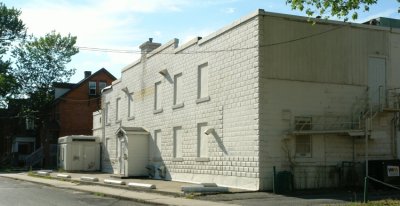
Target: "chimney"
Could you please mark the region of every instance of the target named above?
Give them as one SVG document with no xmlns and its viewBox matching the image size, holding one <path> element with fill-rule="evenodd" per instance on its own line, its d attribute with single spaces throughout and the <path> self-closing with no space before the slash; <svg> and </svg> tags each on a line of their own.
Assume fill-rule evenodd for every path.
<svg viewBox="0 0 400 206">
<path fill-rule="evenodd" d="M 148 53 L 161 46 L 161 44 L 159 43 L 153 43 L 153 38 L 149 38 L 149 41 L 147 41 L 141 45 L 140 46 L 141 51 L 142 55 L 143 57 L 143 55 Z"/>
<path fill-rule="evenodd" d="M 92 73 L 90 72 L 92 71 L 84 71 L 84 79 L 88 78 Z"/>
</svg>

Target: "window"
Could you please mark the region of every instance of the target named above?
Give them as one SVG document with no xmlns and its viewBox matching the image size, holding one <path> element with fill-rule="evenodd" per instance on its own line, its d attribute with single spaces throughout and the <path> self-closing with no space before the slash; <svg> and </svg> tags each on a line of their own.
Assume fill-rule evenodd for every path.
<svg viewBox="0 0 400 206">
<path fill-rule="evenodd" d="M 129 93 L 128 96 L 128 119 L 133 119 L 134 117 L 134 103 L 133 101 L 134 93 Z"/>
<path fill-rule="evenodd" d="M 198 126 L 197 136 L 198 136 L 197 144 L 197 148 L 198 152 L 197 153 L 198 157 L 208 157 L 208 134 L 207 136 L 204 132 L 207 128 L 207 123 L 199 123 Z"/>
<path fill-rule="evenodd" d="M 25 120 L 26 126 L 26 130 L 33 130 L 34 128 L 34 119 L 31 117 L 27 117 Z"/>
<path fill-rule="evenodd" d="M 89 81 L 89 95 L 96 95 L 96 82 L 93 81 Z"/>
<path fill-rule="evenodd" d="M 116 122 L 122 121 L 121 120 L 121 114 L 120 116 L 121 110 L 122 110 L 120 106 L 121 106 L 120 103 L 121 101 L 120 100 L 122 99 L 118 98 L 116 100 Z"/>
<path fill-rule="evenodd" d="M 173 104 L 175 105 L 179 105 L 183 103 L 182 96 L 182 83 L 181 76 L 182 78 L 182 73 L 181 73 L 174 76 L 174 95 Z"/>
<path fill-rule="evenodd" d="M 161 143 L 161 130 L 155 130 L 154 133 L 154 148 L 153 152 L 154 156 L 154 159 L 158 161 L 159 160 L 161 160 L 161 152 L 162 148 Z"/>
<path fill-rule="evenodd" d="M 103 81 L 100 81 L 99 84 L 99 92 L 103 91 L 101 90 L 104 89 L 107 85 L 107 83 Z"/>
<path fill-rule="evenodd" d="M 155 93 L 154 100 L 154 111 L 155 109 L 154 113 L 157 113 L 162 112 L 161 97 L 161 82 L 157 82 L 156 84 L 155 82 L 155 91 L 154 95 Z"/>
<path fill-rule="evenodd" d="M 297 116 L 296 118 L 295 116 L 295 130 L 301 130 L 299 131 L 306 130 L 311 130 L 312 128 L 312 118 L 310 117 Z"/>
<path fill-rule="evenodd" d="M 311 136 L 309 135 L 298 135 L 300 136 L 296 136 L 296 156 L 303 157 L 311 157 Z"/>
<path fill-rule="evenodd" d="M 110 147 L 110 141 L 111 139 L 110 138 L 106 138 L 106 143 L 105 141 L 106 144 L 105 145 L 106 151 L 109 151 Z M 108 155 L 108 152 L 107 153 Z"/>
<path fill-rule="evenodd" d="M 199 103 L 210 100 L 209 99 L 208 86 L 208 63 L 207 63 L 200 65 L 198 68 L 198 93 L 197 98 L 199 99 L 195 102 Z"/>
<path fill-rule="evenodd" d="M 109 115 L 110 104 L 108 101 L 105 105 L 105 110 L 104 108 L 105 112 L 104 110 L 105 114 L 105 123 L 106 125 L 110 124 Z"/>
<path fill-rule="evenodd" d="M 176 158 L 181 158 L 182 156 L 182 127 L 174 127 L 173 132 L 173 157 Z"/>
</svg>

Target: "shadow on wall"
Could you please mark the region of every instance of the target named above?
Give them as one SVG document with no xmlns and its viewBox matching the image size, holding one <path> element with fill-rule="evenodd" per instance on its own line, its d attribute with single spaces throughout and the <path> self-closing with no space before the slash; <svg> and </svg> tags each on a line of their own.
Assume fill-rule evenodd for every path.
<svg viewBox="0 0 400 206">
<path fill-rule="evenodd" d="M 156 134 L 152 137 L 149 138 L 149 163 L 146 167 L 147 171 L 148 169 L 149 178 L 154 179 L 156 179 L 171 180 L 171 176 L 169 171 L 165 164 L 161 154 L 160 147 L 161 146 L 160 137 L 159 138 L 160 133 L 157 134 L 159 135 Z"/>
</svg>

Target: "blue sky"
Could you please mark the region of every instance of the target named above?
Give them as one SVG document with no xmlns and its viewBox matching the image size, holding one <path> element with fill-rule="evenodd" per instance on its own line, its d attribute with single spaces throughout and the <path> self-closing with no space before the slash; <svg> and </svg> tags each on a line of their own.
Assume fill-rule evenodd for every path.
<svg viewBox="0 0 400 206">
<path fill-rule="evenodd" d="M 203 37 L 260 8 L 266 11 L 305 16 L 304 12 L 292 11 L 289 6 L 285 4 L 286 0 L 7 0 L 3 1 L 7 6 L 17 8 L 22 11 L 22 19 L 28 28 L 28 32 L 37 36 L 41 36 L 53 30 L 65 35 L 69 33 L 78 37 L 77 46 L 84 47 L 103 48 L 119 50 L 126 50 L 139 51 L 139 45 L 151 38 L 156 42 L 165 43 L 174 38 L 178 38 L 181 44 L 197 36 Z M 98 52 L 81 49 L 79 54 L 74 56 L 69 66 L 77 69 L 76 74 L 71 78 L 71 82 L 77 82 L 83 78 L 83 71 L 90 71 L 94 72 L 103 67 L 107 69 L 119 79 L 121 69 L 125 66 L 139 58 L 139 54 L 135 52 L 130 53 Z M 366 13 L 360 12 L 357 22 L 363 22 L 380 16 L 400 19 L 397 10 L 400 4 L 395 0 L 378 0 L 378 4 L 370 8 L 370 12 Z"/>
</svg>

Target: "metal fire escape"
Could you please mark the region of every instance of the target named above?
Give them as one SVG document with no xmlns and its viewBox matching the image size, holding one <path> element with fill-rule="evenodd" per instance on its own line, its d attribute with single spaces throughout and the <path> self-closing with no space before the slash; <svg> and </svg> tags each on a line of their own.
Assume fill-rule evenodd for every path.
<svg viewBox="0 0 400 206">
<path fill-rule="evenodd" d="M 351 114 L 347 115 L 305 115 L 299 118 L 295 119 L 294 127 L 287 134 L 294 135 L 333 134 L 338 134 L 352 136 L 365 136 L 365 123 L 367 118 L 373 119 L 376 115 L 389 112 L 392 113 L 400 113 L 400 88 L 391 88 L 383 92 L 380 88 L 376 95 L 379 96 L 375 99 L 379 100 L 375 103 L 372 104 L 367 90 L 359 99 L 357 97 L 351 108 Z"/>
</svg>

